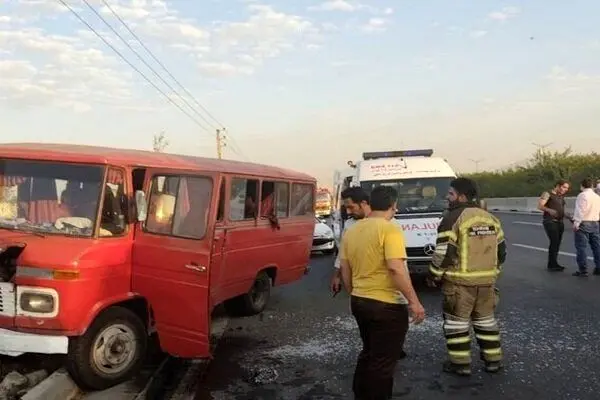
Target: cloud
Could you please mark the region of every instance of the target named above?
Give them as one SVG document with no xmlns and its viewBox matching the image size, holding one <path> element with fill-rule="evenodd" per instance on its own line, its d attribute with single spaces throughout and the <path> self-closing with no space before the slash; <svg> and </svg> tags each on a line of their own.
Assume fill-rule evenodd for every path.
<svg viewBox="0 0 600 400">
<path fill-rule="evenodd" d="M 544 78 L 552 85 L 552 87 L 560 93 L 577 92 L 596 92 L 600 91 L 600 74 L 589 74 L 581 72 L 573 73 L 566 68 L 561 66 L 554 66 Z"/>
<path fill-rule="evenodd" d="M 250 75 L 254 73 L 254 68 L 250 66 L 238 66 L 225 62 L 203 62 L 199 63 L 198 67 L 201 73 L 208 76 L 213 77 L 230 77 L 240 75 Z"/>
<path fill-rule="evenodd" d="M 89 110 L 92 104 L 102 104 L 125 109 L 132 109 L 132 104 L 141 109 L 146 109 L 150 101 L 165 101 L 157 91 L 147 92 L 148 84 L 95 35 L 69 13 L 67 9 L 54 0 L 19 0 L 7 7 L 0 1 L 0 51 L 2 62 L 0 78 L 0 100 L 11 107 L 44 106 L 67 108 L 80 112 Z M 317 50 L 322 43 L 325 29 L 300 16 L 277 11 L 271 6 L 249 3 L 242 6 L 248 15 L 236 21 L 220 21 L 202 25 L 173 7 L 178 3 L 159 0 L 113 0 L 109 2 L 112 10 L 97 0 L 89 0 L 99 12 L 153 66 L 152 61 L 115 17 L 111 11 L 116 12 L 168 68 L 182 61 L 197 69 L 195 76 L 222 78 L 251 75 L 268 60 L 294 50 Z M 82 6 L 75 10 L 87 21 L 111 44 L 166 92 L 170 92 L 90 10 Z M 60 36 L 49 28 L 61 23 Z M 15 74 L 20 67 L 22 75 Z"/>
<path fill-rule="evenodd" d="M 471 31 L 470 34 L 471 37 L 477 39 L 477 38 L 481 38 L 487 35 L 488 32 L 484 30 L 474 30 L 476 31 Z"/>
<path fill-rule="evenodd" d="M 493 20 L 500 21 L 506 21 L 515 17 L 519 15 L 520 13 L 520 9 L 516 7 L 508 6 L 510 7 L 505 7 L 498 11 L 494 11 L 489 14 L 488 15 L 489 18 Z"/>
<path fill-rule="evenodd" d="M 248 7 L 251 14 L 247 20 L 242 22 L 226 22 L 218 24 L 214 30 L 213 45 L 217 47 L 220 52 L 236 53 L 245 52 L 255 58 L 263 60 L 269 58 L 277 57 L 284 52 L 294 49 L 301 43 L 307 44 L 309 42 L 313 43 L 319 39 L 319 28 L 303 17 L 279 12 L 269 6 L 252 4 Z"/>
<path fill-rule="evenodd" d="M 115 58 L 96 48 L 89 47 L 76 37 L 53 35 L 38 28 L 28 28 L 20 30 L 0 30 L 0 48 L 6 49 L 15 58 L 2 61 L 2 73 L 0 73 L 0 95 L 9 105 L 22 106 L 27 104 L 53 106 L 83 111 L 90 107 L 85 104 L 93 101 L 111 103 L 117 105 L 131 96 L 131 75 L 116 68 L 118 64 Z M 20 69 L 21 73 L 17 73 L 16 68 Z"/>
<path fill-rule="evenodd" d="M 384 32 L 387 28 L 389 22 L 386 18 L 381 18 L 373 17 L 368 20 L 368 22 L 361 27 L 362 30 L 367 33 L 375 33 Z"/>
<path fill-rule="evenodd" d="M 329 0 L 318 5 L 309 7 L 309 11 L 334 11 L 353 12 L 358 10 L 363 7 L 359 4 L 352 4 L 344 0 Z"/>
<path fill-rule="evenodd" d="M 333 11 L 350 13 L 360 11 L 366 11 L 372 14 L 385 15 L 391 15 L 394 13 L 394 9 L 390 7 L 383 8 L 381 9 L 370 5 L 352 1 L 352 2 L 345 0 L 328 0 L 319 4 L 308 7 L 309 12 L 310 11 L 332 12 Z"/>
</svg>

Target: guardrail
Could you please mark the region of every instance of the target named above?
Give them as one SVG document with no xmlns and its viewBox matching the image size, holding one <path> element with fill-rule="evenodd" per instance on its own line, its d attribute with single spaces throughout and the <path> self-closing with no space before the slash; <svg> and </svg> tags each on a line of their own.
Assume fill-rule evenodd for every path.
<svg viewBox="0 0 600 400">
<path fill-rule="evenodd" d="M 489 211 L 514 212 L 541 213 L 537 208 L 539 197 L 526 197 L 524 198 L 512 197 L 510 198 L 489 198 L 485 199 Z M 574 212 L 575 197 L 566 197 L 566 212 Z"/>
</svg>

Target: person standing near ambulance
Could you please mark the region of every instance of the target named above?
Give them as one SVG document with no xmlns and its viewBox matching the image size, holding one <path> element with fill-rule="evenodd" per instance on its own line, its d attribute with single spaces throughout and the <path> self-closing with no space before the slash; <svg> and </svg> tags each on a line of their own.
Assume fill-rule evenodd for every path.
<svg viewBox="0 0 600 400">
<path fill-rule="evenodd" d="M 425 317 L 425 311 L 414 289 L 406 264 L 406 251 L 403 233 L 392 220 L 395 216 L 398 193 L 393 187 L 377 186 L 371 193 L 371 212 L 369 216 L 354 224 L 347 232 L 342 241 L 340 252 L 342 282 L 346 290 L 350 295 L 351 312 L 356 320 L 363 346 L 357 360 L 353 383 L 353 390 L 356 400 L 387 400 L 392 398 L 395 369 L 398 361 L 402 358 L 403 346 L 408 329 L 411 315 L 413 324 L 421 323 Z"/>
<path fill-rule="evenodd" d="M 340 236 L 338 248 L 341 248 L 341 241 L 346 231 L 358 221 L 368 216 L 371 212 L 369 196 L 361 187 L 350 187 L 341 192 L 341 198 L 346 212 L 350 217 L 345 221 L 343 229 Z M 335 295 L 341 291 L 340 255 L 339 251 L 334 262 L 334 269 L 330 285 L 330 287 L 334 295 Z"/>
<path fill-rule="evenodd" d="M 564 218 L 572 219 L 565 213 L 565 201 L 564 197 L 570 188 L 569 182 L 565 180 L 560 180 L 556 182 L 555 186 L 552 190 L 542 193 L 538 202 L 538 209 L 543 212 L 543 226 L 549 241 L 547 269 L 552 272 L 558 271 L 562 271 L 566 268 L 560 265 L 557 260 L 564 231 Z"/>
<path fill-rule="evenodd" d="M 429 272 L 428 285 L 435 286 L 441 282 L 443 297 L 443 327 L 449 359 L 442 365 L 445 372 L 466 376 L 471 375 L 470 328 L 472 322 L 486 372 L 497 373 L 502 367 L 501 362 L 503 358 L 498 324 L 494 314 L 498 299 L 495 284 L 502 265 L 506 258 L 506 245 L 500 221 L 477 204 L 478 195 L 475 182 L 466 178 L 457 178 L 451 182 L 447 198 L 449 202 L 449 211 L 439 224 L 435 250 Z"/>
</svg>

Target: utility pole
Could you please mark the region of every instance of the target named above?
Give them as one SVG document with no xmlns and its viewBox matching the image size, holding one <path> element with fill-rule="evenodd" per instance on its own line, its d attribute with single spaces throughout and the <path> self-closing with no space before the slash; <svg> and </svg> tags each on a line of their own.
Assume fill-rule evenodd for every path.
<svg viewBox="0 0 600 400">
<path fill-rule="evenodd" d="M 217 129 L 216 131 L 216 135 L 217 155 L 218 159 L 222 159 L 223 153 L 223 148 L 226 147 L 226 137 L 224 133 L 225 132 L 225 128 L 221 129 Z"/>
<path fill-rule="evenodd" d="M 483 161 L 485 161 L 482 159 L 471 159 L 469 160 L 475 164 L 475 172 L 478 173 L 479 171 L 479 164 Z"/>
</svg>

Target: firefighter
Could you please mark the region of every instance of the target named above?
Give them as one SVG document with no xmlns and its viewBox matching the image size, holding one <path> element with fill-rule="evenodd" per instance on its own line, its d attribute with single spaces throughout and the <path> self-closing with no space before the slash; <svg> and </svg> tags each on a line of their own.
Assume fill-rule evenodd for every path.
<svg viewBox="0 0 600 400">
<path fill-rule="evenodd" d="M 442 285 L 444 322 L 443 327 L 449 359 L 443 366 L 444 371 L 462 376 L 471 375 L 470 328 L 472 323 L 480 351 L 480 356 L 485 364 L 485 370 L 490 373 L 497 373 L 502 367 L 502 353 L 499 328 L 495 315 L 495 309 L 498 303 L 498 292 L 495 284 L 502 265 L 506 258 L 506 247 L 503 230 L 497 218 L 479 206 L 477 188 L 474 181 L 466 178 L 457 178 L 451 182 L 447 198 L 449 202 L 448 212 L 439 224 L 435 251 L 429 271 L 428 284 L 432 286 Z"/>
</svg>

